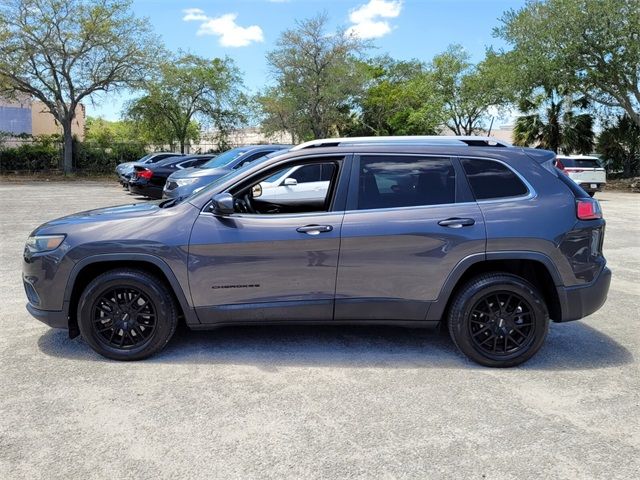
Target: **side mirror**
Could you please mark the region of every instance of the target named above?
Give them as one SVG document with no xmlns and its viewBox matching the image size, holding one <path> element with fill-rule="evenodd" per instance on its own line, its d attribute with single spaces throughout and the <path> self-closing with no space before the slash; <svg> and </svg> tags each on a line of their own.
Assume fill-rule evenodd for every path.
<svg viewBox="0 0 640 480">
<path fill-rule="evenodd" d="M 228 193 L 220 193 L 215 195 L 212 199 L 212 213 L 216 215 L 229 215 L 235 213 L 234 204 L 234 200 L 232 195 Z"/>
<path fill-rule="evenodd" d="M 286 186 L 296 186 L 298 183 L 296 179 L 291 177 L 289 177 L 285 179 L 283 185 Z"/>
</svg>

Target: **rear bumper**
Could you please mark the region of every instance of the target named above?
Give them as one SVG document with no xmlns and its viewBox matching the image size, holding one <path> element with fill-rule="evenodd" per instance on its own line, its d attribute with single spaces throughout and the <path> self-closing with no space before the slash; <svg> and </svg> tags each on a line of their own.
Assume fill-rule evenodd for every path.
<svg viewBox="0 0 640 480">
<path fill-rule="evenodd" d="M 146 184 L 142 184 L 134 182 L 129 182 L 129 189 L 131 193 L 158 199 L 162 198 L 162 187 Z"/>
<path fill-rule="evenodd" d="M 599 275 L 589 285 L 574 287 L 559 287 L 558 292 L 562 310 L 562 319 L 557 321 L 566 322 L 581 319 L 597 311 L 606 302 L 611 280 L 611 271 L 605 266 Z"/>
<path fill-rule="evenodd" d="M 68 329 L 68 317 L 65 311 L 55 311 L 41 310 L 36 308 L 29 303 L 27 303 L 26 307 L 28 311 L 33 317 L 49 326 L 49 327 L 54 328 Z"/>
<path fill-rule="evenodd" d="M 579 184 L 585 191 L 590 192 L 598 192 L 604 190 L 606 183 L 588 182 L 580 182 Z M 592 185 L 596 185 L 596 188 L 592 187 Z"/>
</svg>

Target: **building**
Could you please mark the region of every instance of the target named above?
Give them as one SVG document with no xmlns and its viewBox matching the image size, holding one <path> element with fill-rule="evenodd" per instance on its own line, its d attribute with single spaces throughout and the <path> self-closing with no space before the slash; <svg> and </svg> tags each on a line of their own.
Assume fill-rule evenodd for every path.
<svg viewBox="0 0 640 480">
<path fill-rule="evenodd" d="M 56 134 L 62 134 L 62 127 L 53 116 L 47 111 L 47 107 L 40 101 L 33 100 L 25 96 L 14 100 L 9 100 L 0 98 L 0 131 L 15 136 L 26 134 L 33 136 L 49 135 Z M 77 105 L 75 118 L 72 124 L 72 132 L 80 141 L 84 140 L 85 134 L 85 126 L 86 114 L 84 104 Z"/>
</svg>

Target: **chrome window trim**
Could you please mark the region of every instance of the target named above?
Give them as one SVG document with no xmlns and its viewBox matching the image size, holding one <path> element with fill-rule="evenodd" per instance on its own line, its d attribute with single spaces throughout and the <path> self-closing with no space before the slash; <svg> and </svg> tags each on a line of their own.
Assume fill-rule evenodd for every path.
<svg viewBox="0 0 640 480">
<path fill-rule="evenodd" d="M 519 178 L 523 183 L 529 192 L 524 195 L 511 196 L 505 197 L 499 197 L 488 199 L 484 199 L 480 200 L 476 199 L 476 203 L 480 204 L 495 203 L 501 203 L 507 201 L 519 201 L 528 200 L 538 197 L 537 192 L 526 178 L 504 161 L 498 159 L 478 156 L 457 156 L 460 162 L 465 159 L 471 159 L 496 162 L 502 164 Z M 475 195 L 470 184 L 471 192 Z"/>
<path fill-rule="evenodd" d="M 277 168 L 287 163 L 293 163 L 301 161 L 305 162 L 309 159 L 322 159 L 324 158 L 333 159 L 333 161 L 345 161 L 349 155 L 353 156 L 353 153 L 342 153 L 328 154 L 319 154 L 303 155 L 294 157 L 279 161 L 267 166 L 263 169 L 253 172 L 250 176 L 256 176 L 266 169 Z M 225 193 L 232 189 L 247 179 L 248 176 L 240 179 L 227 187 L 219 193 Z M 214 199 L 209 199 L 200 210 L 200 215 L 206 214 L 213 215 L 211 212 L 206 212 Z M 274 216 L 280 215 L 282 214 L 274 214 Z M 266 215 L 264 214 L 254 214 L 257 215 Z M 333 212 L 325 212 L 329 214 Z M 233 215 L 238 215 L 234 213 Z"/>
</svg>

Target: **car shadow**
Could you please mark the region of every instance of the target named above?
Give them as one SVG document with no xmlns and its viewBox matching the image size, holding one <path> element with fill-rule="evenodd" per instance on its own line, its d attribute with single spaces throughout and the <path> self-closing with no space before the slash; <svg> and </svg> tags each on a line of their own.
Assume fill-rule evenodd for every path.
<svg viewBox="0 0 640 480">
<path fill-rule="evenodd" d="M 386 326 L 266 326 L 262 327 L 227 327 L 209 331 L 192 331 L 185 328 L 180 328 L 165 350 L 145 362 L 167 364 L 229 364 L 252 365 L 265 370 L 273 370 L 280 366 L 304 366 L 360 368 L 367 367 L 396 368 L 483 368 L 468 360 L 459 353 L 448 336 L 437 331 Z M 576 370 L 612 367 L 631 363 L 634 359 L 630 352 L 610 337 L 583 323 L 574 322 L 563 325 L 553 325 L 544 347 L 536 356 L 520 368 L 530 370 Z M 81 339 L 69 340 L 67 332 L 62 330 L 48 330 L 37 342 L 43 354 L 62 358 L 95 361 L 110 361 L 98 355 Z"/>
</svg>

